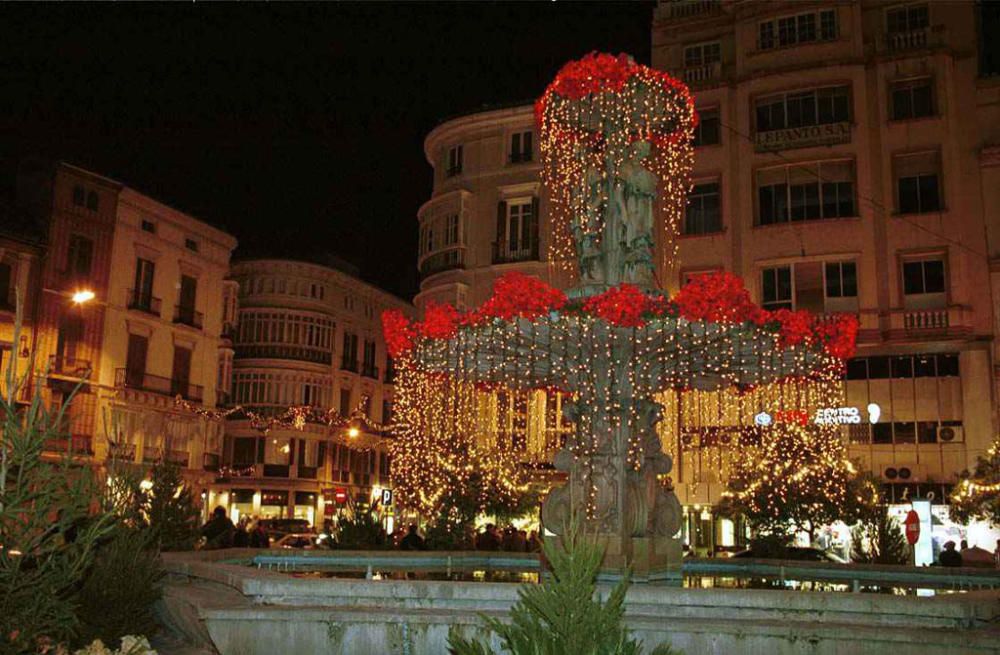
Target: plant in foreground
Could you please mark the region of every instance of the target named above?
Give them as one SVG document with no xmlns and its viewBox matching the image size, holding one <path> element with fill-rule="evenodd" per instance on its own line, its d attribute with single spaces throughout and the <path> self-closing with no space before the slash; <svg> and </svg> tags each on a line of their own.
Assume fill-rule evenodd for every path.
<svg viewBox="0 0 1000 655">
<path fill-rule="evenodd" d="M 516 655 L 639 655 L 642 651 L 642 643 L 631 638 L 623 622 L 625 595 L 629 585 L 628 574 L 613 588 L 603 603 L 595 597 L 597 573 L 603 557 L 604 547 L 582 536 L 577 525 L 567 529 L 561 541 L 545 540 L 543 549 L 552 569 L 552 577 L 538 585 L 524 585 L 519 592 L 520 599 L 511 609 L 510 624 L 492 617 L 482 617 L 489 631 L 498 637 L 504 651 Z M 486 655 L 494 653 L 489 645 L 475 639 L 467 640 L 453 627 L 448 638 L 452 655 Z M 654 649 L 653 655 L 670 655 L 675 652 L 664 644 Z"/>
</svg>

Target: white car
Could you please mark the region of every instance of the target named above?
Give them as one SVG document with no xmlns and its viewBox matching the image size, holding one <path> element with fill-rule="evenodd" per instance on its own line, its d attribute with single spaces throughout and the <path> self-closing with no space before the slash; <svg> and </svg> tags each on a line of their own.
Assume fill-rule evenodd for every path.
<svg viewBox="0 0 1000 655">
<path fill-rule="evenodd" d="M 319 535 L 311 533 L 292 533 L 284 536 L 273 544 L 272 548 L 295 549 L 314 549 L 318 547 L 319 543 Z"/>
</svg>

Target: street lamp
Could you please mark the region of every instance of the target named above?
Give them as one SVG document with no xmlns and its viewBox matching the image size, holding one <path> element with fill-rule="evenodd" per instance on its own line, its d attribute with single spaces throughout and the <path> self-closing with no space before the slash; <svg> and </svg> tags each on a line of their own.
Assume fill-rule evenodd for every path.
<svg viewBox="0 0 1000 655">
<path fill-rule="evenodd" d="M 96 297 L 94 292 L 88 288 L 83 290 L 78 290 L 72 294 L 71 299 L 74 304 L 81 305 L 86 303 L 92 300 Z"/>
<path fill-rule="evenodd" d="M 351 426 L 348 430 L 347 433 L 350 438 L 357 438 L 360 434 L 359 428 L 355 426 Z"/>
</svg>

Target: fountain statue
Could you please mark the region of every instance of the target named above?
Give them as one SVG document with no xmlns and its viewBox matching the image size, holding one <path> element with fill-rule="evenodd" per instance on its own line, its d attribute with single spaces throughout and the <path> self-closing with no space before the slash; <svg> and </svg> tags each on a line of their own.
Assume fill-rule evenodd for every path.
<svg viewBox="0 0 1000 655">
<path fill-rule="evenodd" d="M 403 361 L 397 396 L 406 429 L 398 442 L 401 457 L 432 446 L 435 440 L 462 430 L 477 431 L 470 418 L 477 410 L 476 390 L 559 390 L 571 398 L 562 409 L 573 430 L 552 463 L 566 478 L 542 503 L 544 527 L 558 535 L 573 513 L 584 518 L 586 532 L 606 544 L 604 568 L 613 575 L 629 567 L 640 580 L 679 571 L 681 506 L 668 481 L 673 463 L 663 450 L 657 428 L 665 412 L 656 395 L 674 389 L 716 389 L 728 385 L 745 388 L 790 378 L 827 375 L 841 364 L 843 331 L 854 344 L 849 325 L 831 327 L 802 321 L 796 313 L 772 314 L 754 306 L 738 278 L 724 274 L 707 278 L 671 299 L 656 287 L 657 252 L 668 259 L 685 200 L 693 158 L 691 140 L 697 119 L 688 89 L 673 77 L 638 64 L 628 57 L 594 54 L 564 67 L 536 105 L 553 243 L 549 259 L 575 262 L 580 282 L 566 293 L 517 273 L 498 280 L 491 300 L 464 316 L 450 307 L 428 306 L 423 323 L 413 326 L 391 316 L 384 317 L 387 343 Z M 422 485 L 409 485 L 411 495 L 428 495 L 428 469 L 441 459 L 429 458 L 413 475 L 423 475 Z M 425 389 L 431 384 L 444 389 L 430 401 Z"/>
</svg>

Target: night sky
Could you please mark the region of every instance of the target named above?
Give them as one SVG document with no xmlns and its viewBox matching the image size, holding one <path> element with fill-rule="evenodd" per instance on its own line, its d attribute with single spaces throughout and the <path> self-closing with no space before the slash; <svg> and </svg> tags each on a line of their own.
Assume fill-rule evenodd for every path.
<svg viewBox="0 0 1000 655">
<path fill-rule="evenodd" d="M 416 290 L 416 211 L 431 193 L 431 170 L 423 157 L 422 139 L 443 118 L 487 105 L 534 100 L 564 62 L 593 50 L 628 53 L 649 64 L 652 3 L 531 3 L 201 4 L 4 4 L 0 22 L 0 178 L 9 191 L 18 161 L 29 154 L 64 159 L 113 178 L 236 235 L 241 243 L 235 257 L 270 256 L 319 260 L 330 252 L 358 265 L 366 279 L 408 299 Z"/>
</svg>

